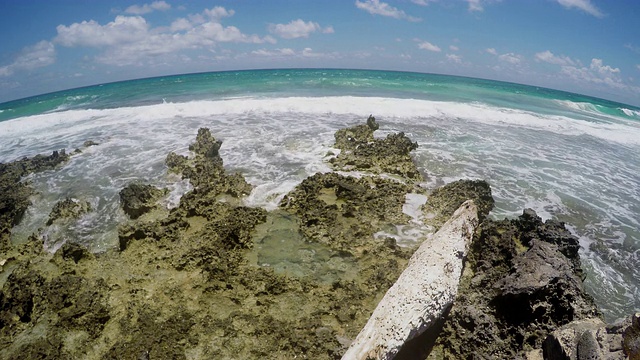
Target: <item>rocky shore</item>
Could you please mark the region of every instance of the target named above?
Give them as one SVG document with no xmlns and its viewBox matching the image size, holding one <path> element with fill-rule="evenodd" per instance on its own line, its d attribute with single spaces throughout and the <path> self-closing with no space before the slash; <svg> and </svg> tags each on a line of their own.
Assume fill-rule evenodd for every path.
<svg viewBox="0 0 640 360">
<path fill-rule="evenodd" d="M 518 219 L 492 220 L 489 214 L 494 205 L 489 184 L 483 181 L 460 180 L 429 192 L 419 185 L 424 179 L 409 154 L 419 146 L 402 133 L 375 139 L 378 122 L 371 116 L 365 124 L 336 131 L 334 147 L 341 151 L 329 161 L 335 172 L 319 173 L 307 178 L 283 198 L 277 211 L 245 206 L 243 200 L 253 189 L 240 173 L 228 173 L 218 150 L 224 145 L 207 129 L 199 129 L 189 157 L 170 152 L 166 158 L 167 170 L 189 180 L 194 189 L 183 195 L 178 206 L 168 210 L 158 204 L 168 191 L 134 181 L 120 191 L 121 208 L 130 220 L 119 226 L 118 247 L 96 255 L 70 240 L 52 254 L 43 250 L 44 235 L 47 227 L 62 226 L 93 210 L 79 195 L 62 200 L 54 207 L 44 229 L 37 230 L 25 244 L 11 243 L 11 229 L 20 222 L 34 192 L 23 178 L 34 171 L 54 171 L 70 159 L 64 151 L 0 165 L 0 359 L 340 359 L 390 287 L 397 281 L 417 247 L 399 247 L 393 237 L 384 235 L 391 227 L 409 224 L 411 217 L 403 211 L 409 193 L 428 197 L 420 219 L 437 231 L 464 201 L 474 200 L 480 222 L 473 234 L 453 305 L 439 321 L 437 331 L 424 333 L 404 345 L 396 359 L 484 359 L 499 358 L 546 359 L 640 359 L 640 313 L 615 324 L 605 324 L 591 297 L 584 292 L 578 241 L 560 221 L 543 221 L 529 208 Z M 84 146 L 101 146 L 89 141 Z"/>
</svg>

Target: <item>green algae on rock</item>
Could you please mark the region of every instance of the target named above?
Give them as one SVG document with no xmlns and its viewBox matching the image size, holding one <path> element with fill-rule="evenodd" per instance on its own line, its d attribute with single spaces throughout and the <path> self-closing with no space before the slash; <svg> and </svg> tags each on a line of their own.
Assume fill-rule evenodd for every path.
<svg viewBox="0 0 640 360">
<path fill-rule="evenodd" d="M 122 208 L 127 215 L 132 219 L 136 219 L 148 212 L 158 207 L 157 203 L 160 198 L 168 193 L 168 189 L 159 189 L 151 185 L 134 182 L 131 183 L 121 190 L 119 194 Z"/>
<path fill-rule="evenodd" d="M 52 209 L 46 224 L 47 226 L 51 225 L 56 221 L 60 222 L 61 221 L 77 219 L 82 215 L 92 210 L 91 205 L 88 201 L 84 201 L 68 197 L 65 199 L 56 203 Z"/>
<path fill-rule="evenodd" d="M 428 201 L 422 206 L 422 210 L 425 216 L 425 222 L 437 228 L 438 228 L 447 221 L 459 206 L 467 200 L 473 200 L 478 208 L 478 215 L 481 222 L 486 218 L 494 206 L 494 200 L 491 193 L 490 185 L 485 180 L 459 180 L 435 189 L 429 194 Z"/>
<path fill-rule="evenodd" d="M 376 174 L 391 174 L 400 176 L 403 180 L 415 182 L 424 180 L 409 154 L 418 147 L 417 143 L 413 142 L 402 133 L 390 134 L 385 139 L 374 139 L 373 134 L 379 127 L 374 117 L 370 116 L 366 125 L 359 125 L 337 131 L 335 135 L 335 147 L 341 150 L 338 156 L 329 160 L 335 170 L 348 171 L 364 171 Z"/>
<path fill-rule="evenodd" d="M 282 199 L 280 207 L 299 216 L 300 231 L 309 239 L 326 244 L 339 251 L 357 252 L 359 246 L 371 241 L 371 236 L 384 225 L 394 223 L 406 223 L 410 218 L 402 212 L 402 207 L 405 201 L 405 194 L 412 190 L 411 186 L 389 179 L 367 176 L 359 178 L 345 176 L 335 173 L 318 173 L 306 179 Z"/>
</svg>

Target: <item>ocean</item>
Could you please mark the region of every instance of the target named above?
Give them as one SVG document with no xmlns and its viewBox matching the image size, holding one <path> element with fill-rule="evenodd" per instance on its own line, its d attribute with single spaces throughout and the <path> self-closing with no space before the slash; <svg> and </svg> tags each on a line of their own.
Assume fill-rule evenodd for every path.
<svg viewBox="0 0 640 360">
<path fill-rule="evenodd" d="M 0 104 L 0 163 L 55 150 L 83 148 L 63 169 L 29 175 L 37 194 L 23 221 L 13 231 L 13 242 L 19 242 L 44 225 L 54 204 L 65 196 L 88 200 L 94 209 L 69 228 L 48 227 L 49 239 L 72 239 L 98 252 L 117 246 L 117 224 L 127 219 L 120 209 L 118 192 L 131 181 L 139 180 L 171 189 L 164 206 L 176 206 L 181 195 L 191 188 L 189 183 L 168 173 L 163 161 L 170 150 L 185 155 L 199 127 L 208 127 L 216 138 L 224 141 L 220 152 L 227 169 L 241 172 L 255 188 L 245 200 L 246 205 L 275 209 L 281 198 L 305 178 L 317 172 L 331 171 L 324 159 L 331 150 L 335 130 L 364 122 L 371 113 L 381 125 L 376 137 L 402 131 L 420 145 L 413 157 L 426 179 L 423 186 L 430 189 L 460 179 L 485 179 L 490 183 L 496 203 L 492 218 L 517 217 L 525 207 L 534 209 L 543 219 L 561 219 L 580 240 L 582 261 L 587 274 L 585 284 L 610 322 L 640 309 L 640 108 L 582 95 L 510 83 L 440 75 L 385 71 L 318 69 L 278 69 L 187 74 L 119 82 L 68 90 Z M 416 241 L 415 229 L 398 228 L 396 236 L 404 246 Z M 61 246 L 60 241 L 45 241 L 45 247 L 52 252 Z M 100 145 L 81 148 L 86 139 Z"/>
</svg>

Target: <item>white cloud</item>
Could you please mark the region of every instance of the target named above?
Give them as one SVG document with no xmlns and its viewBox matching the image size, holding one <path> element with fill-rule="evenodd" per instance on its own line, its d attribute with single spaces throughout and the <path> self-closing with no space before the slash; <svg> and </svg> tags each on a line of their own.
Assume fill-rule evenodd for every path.
<svg viewBox="0 0 640 360">
<path fill-rule="evenodd" d="M 618 89 L 628 89 L 629 87 L 625 84 L 623 82 L 620 76 L 620 68 L 614 68 L 608 65 L 604 65 L 602 59 L 593 58 L 589 67 L 563 66 L 561 70 L 561 73 L 577 81 L 606 85 L 606 86 Z"/>
<path fill-rule="evenodd" d="M 632 45 L 631 43 L 628 43 L 624 45 L 624 47 L 630 50 L 639 54 L 640 54 L 640 47 Z"/>
<path fill-rule="evenodd" d="M 536 60 L 558 65 L 576 65 L 575 61 L 568 57 L 563 55 L 558 56 L 554 55 L 551 51 L 547 50 L 546 51 L 537 53 L 535 55 Z"/>
<path fill-rule="evenodd" d="M 492 55 L 497 55 L 497 52 L 495 48 L 488 48 L 484 50 L 486 51 L 486 52 Z"/>
<path fill-rule="evenodd" d="M 252 51 L 250 54 L 262 57 L 282 58 L 286 57 L 293 58 L 325 58 L 332 59 L 336 58 L 340 56 L 339 54 L 334 52 L 330 53 L 314 52 L 312 48 L 307 47 L 300 51 L 297 51 L 290 48 L 280 48 L 273 50 L 261 49 Z M 357 54 L 354 54 L 354 56 L 361 56 L 361 53 Z"/>
<path fill-rule="evenodd" d="M 427 41 L 425 41 L 418 44 L 418 48 L 421 49 L 436 52 L 440 52 L 441 50 L 439 47 Z"/>
<path fill-rule="evenodd" d="M 12 75 L 15 71 L 24 70 L 31 70 L 53 64 L 56 59 L 55 45 L 48 41 L 41 41 L 33 45 L 26 47 L 17 55 L 12 63 L 8 65 L 0 67 L 0 76 L 7 76 Z"/>
<path fill-rule="evenodd" d="M 266 56 L 270 57 L 279 56 L 295 56 L 296 54 L 294 50 L 289 48 L 284 48 L 280 49 L 276 49 L 272 51 L 264 49 L 262 49 L 256 50 L 251 52 L 251 54 L 261 56 Z"/>
<path fill-rule="evenodd" d="M 599 18 L 603 17 L 604 15 L 596 6 L 592 4 L 590 0 L 557 0 L 558 3 L 568 9 L 576 8 L 589 14 Z"/>
<path fill-rule="evenodd" d="M 411 21 L 421 21 L 421 19 L 407 15 L 405 12 L 379 0 L 363 0 L 365 1 L 356 0 L 355 4 L 357 8 L 364 10 L 374 15 L 378 15 L 390 17 L 398 19 L 405 19 Z"/>
<path fill-rule="evenodd" d="M 92 20 L 72 24 L 68 26 L 62 25 L 57 26 L 58 35 L 53 41 L 67 47 L 76 47 L 83 46 L 100 48 L 104 51 L 95 58 L 101 63 L 120 66 L 124 65 L 137 64 L 141 65 L 147 61 L 162 55 L 167 56 L 178 56 L 177 51 L 192 49 L 213 48 L 216 44 L 225 42 L 246 43 L 276 43 L 274 37 L 243 34 L 236 26 L 224 26 L 219 22 L 219 18 L 232 16 L 234 11 L 219 7 L 204 10 L 201 14 L 191 15 L 189 19 L 181 18 L 174 21 L 170 27 L 161 27 L 153 28 L 141 16 L 117 16 L 115 20 L 104 25 Z"/>
<path fill-rule="evenodd" d="M 484 11 L 484 5 L 492 3 L 500 2 L 503 0 L 465 0 L 468 4 L 468 10 L 469 12 L 473 12 L 475 11 L 480 12 Z"/>
<path fill-rule="evenodd" d="M 136 42 L 148 36 L 149 32 L 149 26 L 144 18 L 137 16 L 133 17 L 123 16 L 117 16 L 115 20 L 103 26 L 92 20 L 79 23 L 74 23 L 69 26 L 62 25 L 58 25 L 56 29 L 58 33 L 54 41 L 68 47 L 83 46 L 99 47 L 116 45 L 126 43 Z"/>
<path fill-rule="evenodd" d="M 449 61 L 460 64 L 462 63 L 462 57 L 458 55 L 454 54 L 446 54 L 446 57 Z"/>
<path fill-rule="evenodd" d="M 454 45 L 450 45 L 449 48 L 452 51 L 458 51 L 459 49 L 460 48 Z"/>
<path fill-rule="evenodd" d="M 334 33 L 334 29 L 330 26 L 323 29 L 317 22 L 310 21 L 306 22 L 301 19 L 293 20 L 287 24 L 273 24 L 269 25 L 269 31 L 285 39 L 291 39 L 303 37 L 306 38 L 312 33 L 317 32 L 330 33 Z"/>
<path fill-rule="evenodd" d="M 517 65 L 521 63 L 524 59 L 522 55 L 517 54 L 513 53 L 505 53 L 507 54 L 502 54 L 498 56 L 499 60 L 512 64 Z"/>
<path fill-rule="evenodd" d="M 639 71 L 640 69 L 640 64 L 637 64 L 636 66 Z"/>
<path fill-rule="evenodd" d="M 128 7 L 125 11 L 125 13 L 137 15 L 141 15 L 149 13 L 155 10 L 164 11 L 171 9 L 171 5 L 170 5 L 164 1 L 155 1 L 150 4 L 145 4 L 141 6 L 139 5 L 133 5 Z"/>
<path fill-rule="evenodd" d="M 410 1 L 418 5 L 425 6 L 429 5 L 429 3 L 435 2 L 439 0 L 412 0 Z"/>
<path fill-rule="evenodd" d="M 216 21 L 221 19 L 221 18 L 234 16 L 235 12 L 233 9 L 228 10 L 223 7 L 219 6 L 217 6 L 211 9 L 205 9 L 202 13 L 206 16 L 211 20 L 215 20 Z"/>
<path fill-rule="evenodd" d="M 468 11 L 472 12 L 474 11 L 478 11 L 480 12 L 484 10 L 484 9 L 482 5 L 481 0 L 466 0 L 468 4 Z"/>
</svg>

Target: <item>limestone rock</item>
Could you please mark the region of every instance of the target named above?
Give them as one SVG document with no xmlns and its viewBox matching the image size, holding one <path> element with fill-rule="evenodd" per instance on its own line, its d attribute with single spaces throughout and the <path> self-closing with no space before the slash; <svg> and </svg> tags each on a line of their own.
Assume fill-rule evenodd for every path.
<svg viewBox="0 0 640 360">
<path fill-rule="evenodd" d="M 60 151 L 55 151 L 49 156 L 41 155 L 37 155 L 31 158 L 25 158 L 8 163 L 0 163 L 0 251 L 7 250 L 10 245 L 10 239 L 11 229 L 21 221 L 25 212 L 30 204 L 29 197 L 33 194 L 33 190 L 28 183 L 20 181 L 21 179 L 31 173 L 52 170 L 60 166 L 69 160 L 69 156 L 64 149 Z"/>
<path fill-rule="evenodd" d="M 459 180 L 435 189 L 429 196 L 427 202 L 423 205 L 422 210 L 425 215 L 426 222 L 437 228 L 450 218 L 454 211 L 466 200 L 472 199 L 478 208 L 478 216 L 480 221 L 483 221 L 494 207 L 494 200 L 492 196 L 490 185 L 485 180 Z"/>
<path fill-rule="evenodd" d="M 637 313 L 632 316 L 631 325 L 624 331 L 623 335 L 623 339 L 624 353 L 628 356 L 630 360 L 640 360 L 640 313 Z"/>
<path fill-rule="evenodd" d="M 555 330 L 564 325 L 581 319 L 598 318 L 600 314 L 590 296 L 584 291 L 580 271 L 574 267 L 581 264 L 577 252 L 567 251 L 578 245 L 578 239 L 570 234 L 562 223 L 554 221 L 542 222 L 533 210 L 526 210 L 518 219 L 497 221 L 485 220 L 477 230 L 469 254 L 456 301 L 450 312 L 436 346 L 441 357 L 429 358 L 523 358 L 528 351 L 542 348 L 543 341 Z"/>
<path fill-rule="evenodd" d="M 442 318 L 453 302 L 456 295 L 464 260 L 478 222 L 477 209 L 471 200 L 464 203 L 432 238 L 425 241 L 412 256 L 407 267 L 395 283 L 387 292 L 374 311 L 370 319 L 342 358 L 346 360 L 392 359 L 406 342 L 421 334 Z"/>
<path fill-rule="evenodd" d="M 88 140 L 84 142 L 83 145 L 85 148 L 93 146 L 96 146 L 100 144 L 96 142 L 91 140 Z"/>
<path fill-rule="evenodd" d="M 422 176 L 415 165 L 410 156 L 410 152 L 417 148 L 418 144 L 412 141 L 402 133 L 390 134 L 384 139 L 374 139 L 373 131 L 379 128 L 375 118 L 370 116 L 366 125 L 361 125 L 337 131 L 335 136 L 336 140 L 335 146 L 343 151 L 336 157 L 330 160 L 334 169 L 344 171 L 365 171 L 377 174 L 385 173 L 398 175 L 408 181 L 423 181 Z"/>
<path fill-rule="evenodd" d="M 159 189 L 151 185 L 134 182 L 128 185 L 119 192 L 122 207 L 126 214 L 132 219 L 136 219 L 148 212 L 157 207 L 157 202 L 161 196 L 166 195 L 167 191 L 166 189 Z"/>
<path fill-rule="evenodd" d="M 77 199 L 71 198 L 67 198 L 60 201 L 55 204 L 49 216 L 48 220 L 46 224 L 49 225 L 53 224 L 56 221 L 62 221 L 72 219 L 78 219 L 82 215 L 92 210 L 90 203 L 87 201 L 82 201 Z"/>
<path fill-rule="evenodd" d="M 280 207 L 299 216 L 300 229 L 307 238 L 326 244 L 337 250 L 346 251 L 354 251 L 364 241 L 369 241 L 369 237 L 382 225 L 392 223 L 401 223 L 409 219 L 402 211 L 402 207 L 405 201 L 405 194 L 409 192 L 411 187 L 392 180 L 375 177 L 367 177 L 357 178 L 344 176 L 336 173 L 318 173 L 306 179 L 282 199 Z"/>
<path fill-rule="evenodd" d="M 366 125 L 359 125 L 348 128 L 340 129 L 334 134 L 335 142 L 335 147 L 344 150 L 355 150 L 360 145 L 366 144 L 374 140 L 373 132 L 379 128 L 374 116 L 369 116 Z"/>
</svg>

